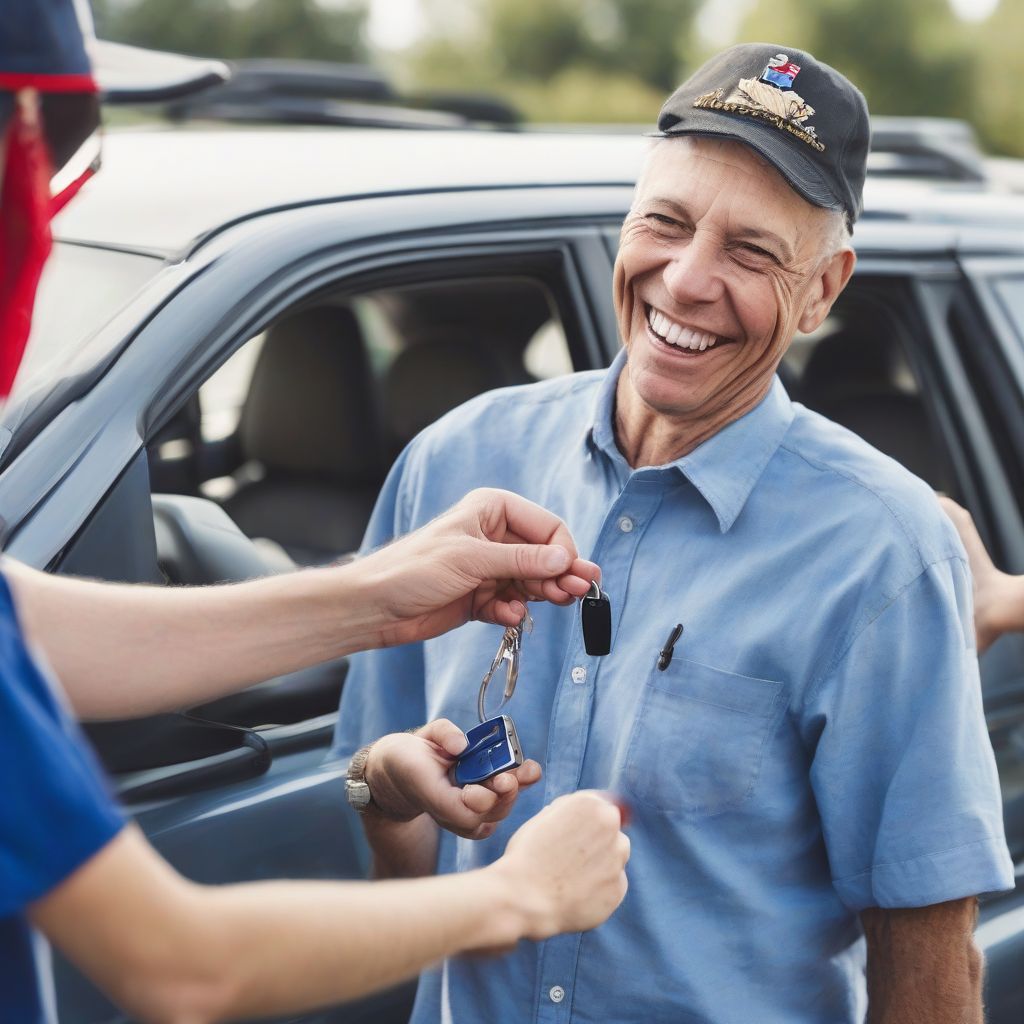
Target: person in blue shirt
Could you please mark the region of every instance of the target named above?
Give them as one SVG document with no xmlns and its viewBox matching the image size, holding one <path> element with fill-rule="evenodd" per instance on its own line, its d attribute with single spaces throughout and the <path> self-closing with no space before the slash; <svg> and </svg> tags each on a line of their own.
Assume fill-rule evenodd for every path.
<svg viewBox="0 0 1024 1024">
<path fill-rule="evenodd" d="M 599 794 L 585 793 L 557 802 L 524 826 L 495 865 L 466 876 L 401 883 L 276 882 L 216 887 L 195 885 L 176 874 L 120 812 L 68 710 L 89 718 L 145 714 L 188 706 L 277 674 L 375 645 L 416 642 L 475 618 L 510 625 L 523 617 L 525 595 L 568 603 L 585 590 L 596 567 L 575 558 L 572 542 L 557 518 L 513 494 L 483 490 L 472 493 L 423 530 L 351 565 L 302 571 L 244 584 L 194 589 L 116 585 L 51 576 L 5 558 L 0 567 L 0 1021 L 27 1024 L 54 1020 L 44 936 L 133 1016 L 142 1020 L 207 1021 L 291 1012 L 348 999 L 394 983 L 449 954 L 509 946 L 519 939 L 593 927 L 607 917 L 623 898 L 629 845 L 616 807 Z M 512 808 L 518 777 L 506 774 L 499 785 L 456 789 L 443 808 L 454 828 L 499 820 Z M 466 746 L 465 735 L 443 721 L 392 742 L 377 763 L 386 774 L 427 748 L 441 765 Z"/>
<path fill-rule="evenodd" d="M 420 644 L 362 654 L 353 660 L 341 705 L 335 750 L 360 760 L 377 808 L 363 818 L 378 877 L 476 871 L 500 856 L 517 824 L 551 801 L 585 786 L 617 791 L 633 805 L 631 890 L 616 914 L 597 930 L 520 945 L 496 961 L 451 960 L 421 978 L 412 1024 L 442 1021 L 687 1024 L 888 1024 L 981 1022 L 981 962 L 972 938 L 977 894 L 1014 887 L 1013 869 L 1004 840 L 998 779 L 982 711 L 966 554 L 928 487 L 851 433 L 790 401 L 775 372 L 795 333 L 819 328 L 854 269 L 849 233 L 861 209 L 869 133 L 865 100 L 847 79 L 809 54 L 777 45 L 743 44 L 712 58 L 667 100 L 621 236 L 612 287 L 623 347 L 610 368 L 481 395 L 428 428 L 404 451 L 383 489 L 364 542 L 367 551 L 428 521 L 466 486 L 502 485 L 561 514 L 586 554 L 600 563 L 614 616 L 611 653 L 587 655 L 578 618 L 544 606 L 523 646 L 519 684 L 508 708 L 524 750 L 542 763 L 544 782 L 523 791 L 505 820 L 451 834 L 438 790 L 403 797 L 427 756 L 412 745 L 396 760 L 391 735 L 439 715 L 463 726 L 476 720 L 476 679 L 495 649 L 495 629 L 482 624 Z M 791 72 L 783 84 L 765 75 L 781 60 Z"/>
</svg>

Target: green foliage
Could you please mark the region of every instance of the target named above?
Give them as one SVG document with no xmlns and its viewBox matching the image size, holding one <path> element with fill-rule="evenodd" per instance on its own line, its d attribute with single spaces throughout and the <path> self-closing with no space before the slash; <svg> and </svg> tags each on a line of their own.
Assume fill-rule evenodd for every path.
<svg viewBox="0 0 1024 1024">
<path fill-rule="evenodd" d="M 971 122 L 988 148 L 1005 154 L 1024 155 L 1024 107 L 1012 84 L 1024 75 L 1024 6 L 1017 0 L 1002 0 L 993 15 L 980 25 L 965 24 L 956 18 L 946 0 L 781 0 L 761 0 L 743 26 L 741 39 L 781 40 L 808 50 L 842 71 L 863 90 L 873 113 L 957 117 Z"/>
<path fill-rule="evenodd" d="M 663 99 L 705 55 L 696 46 L 693 25 L 704 0 L 421 0 L 430 29 L 427 38 L 391 62 L 397 79 L 417 89 L 491 92 L 512 102 L 531 120 L 652 122 Z M 964 117 L 976 127 L 985 143 L 998 151 L 1024 155 L 1024 107 L 1012 84 L 1024 78 L 1024 1 L 1002 0 L 993 16 L 980 25 L 966 25 L 954 16 L 948 0 L 758 0 L 742 26 L 740 37 L 803 47 L 843 71 L 863 89 L 873 113 Z M 98 27 L 104 37 L 183 52 L 223 57 L 274 56 L 346 61 L 370 59 L 364 35 L 368 0 L 323 6 L 318 0 L 93 0 Z"/>
<path fill-rule="evenodd" d="M 984 142 L 994 150 L 1008 154 L 1024 156 L 1024 103 L 1014 84 L 1024 77 L 1024 6 L 1018 0 L 1003 0 L 991 18 L 977 28 L 975 39 L 976 71 L 975 109 L 971 120 L 978 128 Z"/>
<path fill-rule="evenodd" d="M 487 89 L 516 103 L 529 119 L 567 118 L 588 121 L 652 121 L 665 95 L 680 79 L 691 44 L 692 22 L 700 0 L 473 0 L 457 13 L 470 28 L 459 33 L 453 16 L 446 19 L 440 3 L 429 8 L 435 14 L 433 35 L 411 54 L 411 78 L 419 88 Z"/>
<path fill-rule="evenodd" d="M 182 53 L 229 58 L 256 57 L 302 58 L 341 61 L 365 61 L 369 56 L 364 36 L 367 13 L 365 0 L 339 8 L 326 9 L 313 0 L 139 0 L 93 0 L 98 32 L 103 38 Z"/>
<path fill-rule="evenodd" d="M 840 70 L 861 88 L 873 113 L 962 117 L 971 115 L 972 61 L 961 25 L 945 0 L 817 0 L 812 4 L 798 0 L 761 0 L 743 27 L 742 39 L 785 40 L 788 45 L 799 46 Z"/>
</svg>

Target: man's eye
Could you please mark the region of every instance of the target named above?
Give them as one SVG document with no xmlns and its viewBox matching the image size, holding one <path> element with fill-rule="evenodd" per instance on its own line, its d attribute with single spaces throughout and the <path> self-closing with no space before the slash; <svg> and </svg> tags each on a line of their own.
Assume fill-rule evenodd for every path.
<svg viewBox="0 0 1024 1024">
<path fill-rule="evenodd" d="M 651 213 L 646 215 L 645 219 L 650 222 L 654 222 L 656 226 L 664 228 L 678 228 L 681 226 L 678 221 L 665 215 L 655 213 Z"/>
<path fill-rule="evenodd" d="M 779 261 L 775 254 L 759 246 L 749 243 L 743 243 L 740 247 L 743 251 L 751 255 L 760 259 L 767 259 L 778 264 Z"/>
</svg>

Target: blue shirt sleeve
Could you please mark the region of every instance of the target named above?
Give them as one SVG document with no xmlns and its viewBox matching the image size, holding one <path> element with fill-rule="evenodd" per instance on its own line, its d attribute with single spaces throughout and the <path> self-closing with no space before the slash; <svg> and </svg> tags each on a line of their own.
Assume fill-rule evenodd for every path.
<svg viewBox="0 0 1024 1024">
<path fill-rule="evenodd" d="M 352 656 L 341 699 L 332 755 L 346 761 L 363 746 L 389 733 L 407 730 L 424 724 L 426 720 L 425 704 L 423 644 L 416 643 L 386 649 L 363 652 Z M 361 548 L 361 553 L 365 554 L 408 532 L 412 516 L 407 500 L 413 450 L 417 447 L 415 440 L 403 453 L 392 468 L 379 496 Z"/>
<path fill-rule="evenodd" d="M 900 591 L 854 639 L 803 705 L 802 729 L 813 750 L 811 782 L 817 800 L 835 889 L 850 910 L 924 906 L 977 894 L 1014 888 L 1013 868 L 1004 839 L 999 782 L 983 712 L 972 624 L 971 582 L 966 565 L 957 557 L 931 564 Z"/>
<path fill-rule="evenodd" d="M 6 580 L 0 575 L 0 844 L 0 917 L 14 915 L 48 892 L 104 846 L 120 831 L 125 820 L 105 785 L 100 768 L 75 723 L 68 716 L 24 644 Z"/>
</svg>

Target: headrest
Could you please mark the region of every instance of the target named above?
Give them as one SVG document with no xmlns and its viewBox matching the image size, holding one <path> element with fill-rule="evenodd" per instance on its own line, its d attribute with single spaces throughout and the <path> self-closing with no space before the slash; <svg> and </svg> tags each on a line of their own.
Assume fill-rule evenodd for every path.
<svg viewBox="0 0 1024 1024">
<path fill-rule="evenodd" d="M 383 467 L 380 429 L 372 378 L 362 334 L 354 314 L 348 308 L 324 306 L 295 313 L 269 328 L 258 358 L 240 421 L 239 433 L 244 459 L 260 461 L 268 470 L 304 475 L 330 476 L 350 482 L 371 482 L 380 478 Z"/>
<path fill-rule="evenodd" d="M 384 382 L 385 400 L 395 437 L 404 445 L 435 420 L 450 410 L 481 393 L 502 386 L 507 382 L 498 361 L 482 341 L 457 338 L 435 338 L 422 340 L 401 352 L 392 365 Z"/>
<path fill-rule="evenodd" d="M 801 393 L 810 400 L 816 397 L 872 393 L 896 392 L 900 390 L 897 381 L 901 360 L 901 353 L 896 341 L 885 332 L 866 329 L 843 328 L 820 342 L 811 354 L 801 379 Z"/>
</svg>

